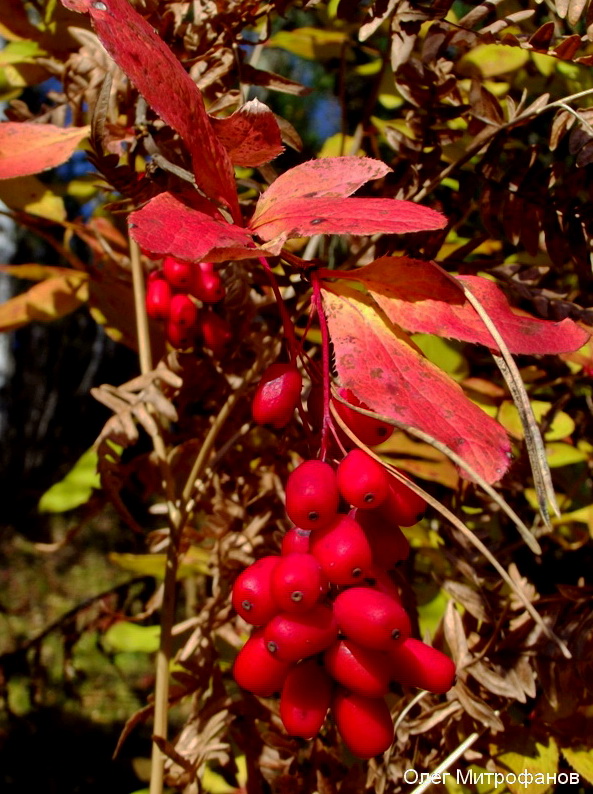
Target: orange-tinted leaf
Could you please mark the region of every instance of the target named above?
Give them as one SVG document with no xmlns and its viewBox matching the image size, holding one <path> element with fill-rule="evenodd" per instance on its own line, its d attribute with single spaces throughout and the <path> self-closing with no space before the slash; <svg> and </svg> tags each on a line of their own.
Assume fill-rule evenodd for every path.
<svg viewBox="0 0 593 794">
<path fill-rule="evenodd" d="M 127 0 L 62 0 L 63 4 L 72 10 L 90 13 L 95 30 L 103 45 L 118 65 L 128 76 L 149 104 L 183 139 L 191 154 L 196 182 L 208 196 L 229 206 L 238 219 L 239 213 L 233 170 L 227 152 L 214 133 L 199 89 L 165 42 L 160 38 L 152 27 L 133 7 Z"/>
<path fill-rule="evenodd" d="M 466 461 L 489 483 L 501 479 L 509 464 L 510 443 L 503 428 L 469 400 L 458 385 L 421 355 L 402 331 L 394 326 L 376 310 L 371 301 L 360 293 L 341 286 L 338 290 L 323 289 L 323 301 L 335 355 L 335 365 L 341 383 L 379 414 L 417 427 L 448 446 Z"/>
<path fill-rule="evenodd" d="M 269 108 L 258 100 L 254 99 L 248 102 L 227 118 L 219 119 L 213 118 L 212 122 L 215 133 L 227 151 L 233 164 L 248 167 L 253 167 L 261 165 L 270 161 L 282 153 L 284 148 L 282 144 L 279 126 L 274 115 Z"/>
<path fill-rule="evenodd" d="M 383 257 L 368 265 L 348 273 L 347 277 L 363 283 L 390 319 L 410 332 L 422 332 L 484 345 L 493 349 L 497 347 L 489 332 L 460 289 L 436 263 L 402 257 Z M 568 318 L 558 322 L 539 319 L 519 313 L 511 308 L 503 292 L 490 280 L 476 276 L 458 276 L 458 280 L 467 285 L 483 305 L 512 353 L 551 354 L 576 350 L 586 342 L 589 334 Z"/>
<path fill-rule="evenodd" d="M 82 139 L 88 135 L 89 127 L 71 128 L 62 128 L 52 124 L 8 122 L 1 122 L 0 127 L 0 179 L 6 179 L 34 174 L 59 165 L 68 160 Z"/>
<path fill-rule="evenodd" d="M 33 321 L 44 322 L 50 322 L 68 314 L 75 310 L 87 300 L 88 295 L 87 274 L 79 272 L 72 272 L 68 275 L 56 276 L 37 283 L 27 291 L 8 300 L 0 306 L 0 331 L 12 331 Z"/>
<path fill-rule="evenodd" d="M 446 223 L 446 219 L 440 213 L 412 202 L 393 199 L 369 198 L 296 198 L 278 199 L 270 208 L 256 214 L 250 223 L 250 228 L 262 239 L 269 243 L 266 247 L 271 254 L 278 254 L 287 238 L 320 234 L 339 234 L 368 235 L 378 233 L 404 233 L 442 228 Z"/>
<path fill-rule="evenodd" d="M 188 261 L 224 261 L 230 259 L 252 258 L 256 255 L 255 248 L 247 231 L 241 227 L 235 226 L 213 216 L 187 206 L 171 194 L 167 192 L 158 195 L 141 209 L 132 213 L 129 220 L 130 234 L 142 248 L 160 256 L 169 255 Z"/>
</svg>

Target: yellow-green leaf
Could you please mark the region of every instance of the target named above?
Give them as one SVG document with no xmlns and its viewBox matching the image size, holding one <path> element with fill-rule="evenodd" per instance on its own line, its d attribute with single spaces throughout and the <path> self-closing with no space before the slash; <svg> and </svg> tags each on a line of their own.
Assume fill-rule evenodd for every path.
<svg viewBox="0 0 593 794">
<path fill-rule="evenodd" d="M 149 554 L 136 554 L 111 552 L 109 556 L 110 561 L 122 569 L 139 575 L 152 576 L 158 579 L 163 579 L 165 574 L 166 555 L 161 553 Z M 208 574 L 209 552 L 198 547 L 191 546 L 181 559 L 177 573 L 177 578 L 182 579 L 197 574 Z"/>
<path fill-rule="evenodd" d="M 52 221 L 61 222 L 66 221 L 66 212 L 62 198 L 58 196 L 46 185 L 35 176 L 31 175 L 0 180 L 0 199 L 6 203 L 11 209 L 24 211 Z"/>
<path fill-rule="evenodd" d="M 507 400 L 502 402 L 497 419 L 514 438 L 523 439 L 524 433 L 517 409 L 513 402 Z M 551 424 L 545 432 L 544 437 L 546 441 L 556 441 L 566 438 L 574 432 L 575 424 L 572 418 L 564 412 L 560 411 L 555 414 Z M 531 404 L 537 423 L 541 422 L 552 407 L 551 403 L 544 401 L 532 400 Z"/>
<path fill-rule="evenodd" d="M 62 480 L 51 487 L 41 496 L 38 505 L 39 512 L 61 513 L 71 510 L 87 502 L 94 489 L 100 489 L 100 480 L 97 470 L 97 452 L 93 449 L 89 449 L 78 460 L 74 466 Z"/>
<path fill-rule="evenodd" d="M 553 442 L 546 445 L 546 455 L 550 468 L 556 468 L 573 464 L 588 460 L 588 456 L 586 452 L 567 443 L 559 442 Z"/>
<path fill-rule="evenodd" d="M 351 136 L 345 136 L 340 132 L 331 136 L 325 140 L 320 151 L 317 156 L 321 158 L 326 157 L 335 157 L 343 155 L 347 155 L 356 154 L 360 156 L 364 155 L 364 151 L 359 148 L 356 152 L 352 152 L 352 147 L 355 139 Z"/>
<path fill-rule="evenodd" d="M 411 337 L 427 358 L 457 381 L 460 381 L 469 375 L 469 367 L 465 358 L 459 349 L 457 344 L 431 334 L 419 334 L 412 334 Z"/>
<path fill-rule="evenodd" d="M 517 71 L 529 60 L 529 53 L 521 48 L 495 44 L 486 44 L 472 48 L 460 61 L 458 65 L 463 74 L 464 66 L 466 75 L 470 66 L 478 70 L 482 77 L 487 78 L 497 77 L 504 74 Z"/>
<path fill-rule="evenodd" d="M 582 745 L 575 748 L 561 748 L 562 755 L 570 765 L 579 775 L 593 785 L 593 750 Z"/>
<path fill-rule="evenodd" d="M 266 46 L 277 47 L 309 60 L 327 60 L 341 57 L 343 48 L 348 40 L 348 36 L 345 32 L 325 30 L 318 28 L 304 27 L 289 31 L 280 31 L 271 37 Z"/>
<path fill-rule="evenodd" d="M 158 649 L 160 637 L 160 626 L 141 626 L 132 622 L 121 621 L 111 626 L 103 635 L 102 644 L 109 652 L 126 652 L 153 653 Z"/>
<path fill-rule="evenodd" d="M 500 748 L 491 748 L 493 757 L 498 770 L 504 774 L 511 772 L 518 776 L 523 772 L 533 775 L 533 779 L 529 786 L 529 794 L 543 794 L 551 788 L 548 782 L 539 783 L 536 776 L 540 774 L 545 781 L 558 771 L 559 753 L 558 748 L 553 737 L 548 736 L 545 744 L 541 743 L 526 732 L 520 731 L 515 731 L 512 736 L 505 736 L 505 747 L 512 747 L 512 750 L 500 752 Z M 526 789 L 524 783 L 507 781 L 507 786 L 513 794 L 525 794 Z"/>
</svg>

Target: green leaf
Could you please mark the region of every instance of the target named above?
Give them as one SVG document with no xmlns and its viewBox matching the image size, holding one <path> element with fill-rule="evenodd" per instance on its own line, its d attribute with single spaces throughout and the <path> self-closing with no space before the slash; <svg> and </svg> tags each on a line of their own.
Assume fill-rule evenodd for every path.
<svg viewBox="0 0 593 794">
<path fill-rule="evenodd" d="M 498 770 L 504 774 L 511 772 L 518 776 L 523 772 L 534 775 L 541 775 L 545 781 L 548 775 L 554 775 L 558 771 L 559 753 L 558 748 L 552 736 L 547 737 L 546 744 L 540 743 L 533 737 L 519 730 L 505 734 L 505 746 L 514 749 L 501 752 L 501 748 L 491 748 L 493 758 Z M 543 794 L 551 787 L 547 782 L 539 783 L 534 780 L 529 785 L 529 794 Z M 525 794 L 526 789 L 524 783 L 507 781 L 507 786 L 513 794 Z"/>
<path fill-rule="evenodd" d="M 588 460 L 588 456 L 586 452 L 567 443 L 557 442 L 546 444 L 546 454 L 549 466 L 552 468 L 556 468 Z"/>
<path fill-rule="evenodd" d="M 12 41 L 6 44 L 0 52 L 0 68 L 8 64 L 23 63 L 34 63 L 34 57 L 44 54 L 37 42 L 26 40 L 21 41 Z"/>
<path fill-rule="evenodd" d="M 109 628 L 103 636 L 102 643 L 106 650 L 113 652 L 124 652 L 153 653 L 158 649 L 160 638 L 160 626 L 141 626 L 132 622 L 120 621 Z"/>
<path fill-rule="evenodd" d="M 514 438 L 523 439 L 524 433 L 517 409 L 512 401 L 504 400 L 501 405 L 497 419 Z M 572 418 L 564 412 L 560 411 L 556 413 L 553 420 L 544 435 L 545 441 L 557 441 L 566 438 L 574 432 L 575 424 Z M 541 422 L 552 407 L 551 402 L 532 400 L 531 404 L 537 423 Z"/>
<path fill-rule="evenodd" d="M 410 336 L 429 360 L 443 370 L 457 381 L 461 380 L 469 375 L 469 368 L 466 360 L 459 348 L 457 344 L 431 334 L 414 334 Z"/>
<path fill-rule="evenodd" d="M 341 57 L 343 48 L 348 40 L 348 36 L 345 32 L 326 30 L 309 27 L 304 27 L 289 31 L 280 31 L 271 37 L 266 45 L 280 48 L 308 60 L 327 60 Z"/>
<path fill-rule="evenodd" d="M 158 579 L 163 579 L 165 575 L 166 559 L 166 554 L 136 554 L 111 552 L 109 556 L 110 561 L 122 569 L 138 575 L 152 576 Z M 205 574 L 209 573 L 208 562 L 211 554 L 206 550 L 192 545 L 181 559 L 177 573 L 177 579 L 183 579 L 198 574 Z"/>
<path fill-rule="evenodd" d="M 467 67 L 470 66 L 479 71 L 482 77 L 486 78 L 497 77 L 504 74 L 517 71 L 529 60 L 529 53 L 519 48 L 496 44 L 486 44 L 472 48 L 459 62 L 458 66 L 468 71 Z"/>
<path fill-rule="evenodd" d="M 575 748 L 561 748 L 562 755 L 570 765 L 579 775 L 593 785 L 593 750 L 582 745 Z"/>
<path fill-rule="evenodd" d="M 100 489 L 100 480 L 97 471 L 97 454 L 94 449 L 90 449 L 82 455 L 63 480 L 55 484 L 42 495 L 38 504 L 38 510 L 43 513 L 61 513 L 71 510 L 84 504 L 88 501 L 94 489 Z"/>
</svg>

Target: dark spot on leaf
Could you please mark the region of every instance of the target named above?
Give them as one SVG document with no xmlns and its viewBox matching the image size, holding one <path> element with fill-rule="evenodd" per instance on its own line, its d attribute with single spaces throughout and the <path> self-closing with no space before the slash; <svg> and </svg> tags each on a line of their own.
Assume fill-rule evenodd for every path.
<svg viewBox="0 0 593 794">
<path fill-rule="evenodd" d="M 311 225 L 318 225 L 327 222 L 327 219 L 323 218 L 317 218 L 312 220 L 311 221 Z"/>
</svg>

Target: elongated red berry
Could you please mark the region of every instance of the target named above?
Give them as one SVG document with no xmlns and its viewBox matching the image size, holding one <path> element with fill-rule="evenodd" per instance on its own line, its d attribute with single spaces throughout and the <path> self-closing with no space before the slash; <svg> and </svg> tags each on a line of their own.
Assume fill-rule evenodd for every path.
<svg viewBox="0 0 593 794">
<path fill-rule="evenodd" d="M 389 476 L 383 466 L 361 449 L 353 449 L 339 463 L 336 476 L 340 492 L 346 501 L 356 508 L 369 509 L 380 506 L 385 500 L 389 492 Z"/>
<path fill-rule="evenodd" d="M 416 687 L 440 694 L 447 692 L 454 684 L 456 671 L 454 663 L 447 655 L 419 640 L 410 637 L 403 642 L 393 646 L 388 653 L 391 663 L 391 679 L 407 686 Z"/>
<path fill-rule="evenodd" d="M 338 629 L 332 610 L 324 605 L 318 604 L 306 613 L 281 613 L 272 618 L 265 627 L 264 634 L 267 644 L 268 650 L 286 661 L 296 661 L 320 653 L 332 644 L 337 637 Z"/>
<path fill-rule="evenodd" d="M 270 653 L 264 639 L 262 628 L 254 632 L 237 655 L 233 667 L 233 674 L 236 681 L 239 686 L 261 697 L 268 697 L 281 690 L 292 663 L 281 660 L 275 655 Z"/>
<path fill-rule="evenodd" d="M 311 530 L 305 530 L 298 527 L 293 527 L 287 531 L 283 538 L 281 546 L 281 553 L 283 556 L 291 553 L 308 553 L 309 551 Z"/>
<path fill-rule="evenodd" d="M 313 607 L 318 601 L 322 593 L 326 588 L 326 580 L 319 563 L 314 556 L 308 553 L 294 553 L 281 557 L 272 574 L 271 581 L 271 589 L 272 595 L 280 611 L 295 612 L 305 612 Z"/>
<path fill-rule="evenodd" d="M 292 668 L 287 675 L 282 690 L 280 700 L 280 717 L 287 732 L 292 736 L 296 736 L 306 739 L 313 739 L 320 730 L 323 724 L 330 705 L 333 689 L 333 681 L 316 659 L 311 659 L 302 662 Z"/>
<path fill-rule="evenodd" d="M 226 292 L 221 276 L 213 269 L 204 269 L 201 265 L 206 263 L 200 263 L 200 266 L 193 266 L 191 277 L 190 291 L 192 295 L 204 303 L 216 303 L 224 299 Z"/>
<path fill-rule="evenodd" d="M 384 570 L 388 570 L 407 558 L 410 550 L 409 542 L 399 526 L 391 521 L 386 519 L 384 513 L 378 510 L 355 510 L 351 515 L 362 527 L 371 547 L 374 565 Z"/>
<path fill-rule="evenodd" d="M 171 303 L 172 293 L 170 285 L 165 279 L 157 277 L 149 280 L 146 293 L 146 307 L 148 316 L 152 319 L 162 321 L 166 321 L 169 319 Z"/>
<path fill-rule="evenodd" d="M 390 483 L 389 494 L 379 509 L 382 510 L 386 518 L 396 524 L 405 527 L 412 526 L 422 519 L 427 506 L 426 501 L 420 496 L 394 477 L 390 477 Z"/>
<path fill-rule="evenodd" d="M 163 274 L 168 283 L 174 288 L 188 292 L 191 286 L 192 280 L 192 271 L 195 266 L 188 262 L 178 260 L 168 255 L 163 261 Z"/>
<path fill-rule="evenodd" d="M 291 363 L 277 362 L 266 369 L 254 395 L 252 406 L 252 413 L 254 421 L 261 425 L 270 425 L 275 428 L 282 428 L 290 421 L 300 398 L 302 383 L 302 378 L 298 370 Z"/>
<path fill-rule="evenodd" d="M 272 573 L 280 560 L 280 556 L 268 556 L 255 561 L 236 578 L 232 593 L 232 606 L 239 615 L 250 624 L 258 626 L 263 625 L 280 611 L 272 595 L 271 584 Z"/>
<path fill-rule="evenodd" d="M 194 344 L 194 340 L 198 321 L 198 311 L 196 306 L 190 298 L 184 294 L 177 294 L 172 297 L 170 305 L 170 312 L 166 328 L 167 338 L 171 345 L 177 348 L 187 348 Z"/>
<path fill-rule="evenodd" d="M 366 648 L 350 640 L 342 639 L 333 644 L 324 654 L 324 663 L 327 670 L 334 679 L 348 689 L 359 694 L 369 697 L 381 697 L 388 692 L 391 678 L 390 674 L 392 666 L 391 658 L 384 652 Z"/>
<path fill-rule="evenodd" d="M 394 728 L 389 708 L 383 698 L 368 698 L 339 687 L 334 696 L 332 703 L 332 709 L 338 730 L 344 741 L 353 754 L 362 759 L 369 759 L 386 751 L 393 743 Z"/>
<path fill-rule="evenodd" d="M 387 650 L 392 645 L 409 637 L 411 628 L 409 617 L 400 603 L 388 595 L 372 588 L 355 587 L 342 591 L 336 598 L 334 604 L 334 613 L 340 629 L 348 638 L 365 647 L 380 650 Z"/>
<path fill-rule="evenodd" d="M 328 463 L 318 460 L 307 460 L 298 466 L 289 476 L 286 487 L 286 511 L 290 519 L 298 526 L 305 529 L 319 529 L 333 522 L 337 514 L 339 499 L 339 493 L 334 469 Z"/>
<path fill-rule="evenodd" d="M 347 515 L 338 515 L 333 523 L 312 533 L 310 541 L 310 550 L 319 562 L 324 573 L 330 582 L 337 585 L 350 585 L 361 581 L 369 575 L 372 564 L 372 550 L 364 532 L 358 523 Z"/>
<path fill-rule="evenodd" d="M 374 446 L 386 440 L 392 435 L 394 428 L 389 424 L 357 412 L 343 403 L 334 400 L 335 407 L 340 417 L 361 442 L 369 446 Z M 369 410 L 368 406 L 357 398 L 351 390 L 342 388 L 337 391 L 342 398 L 354 406 Z"/>
<path fill-rule="evenodd" d="M 210 349 L 216 357 L 222 356 L 226 350 L 231 340 L 232 336 L 231 327 L 226 319 L 212 311 L 203 311 L 200 315 L 199 328 L 202 335 L 205 346 Z"/>
</svg>

